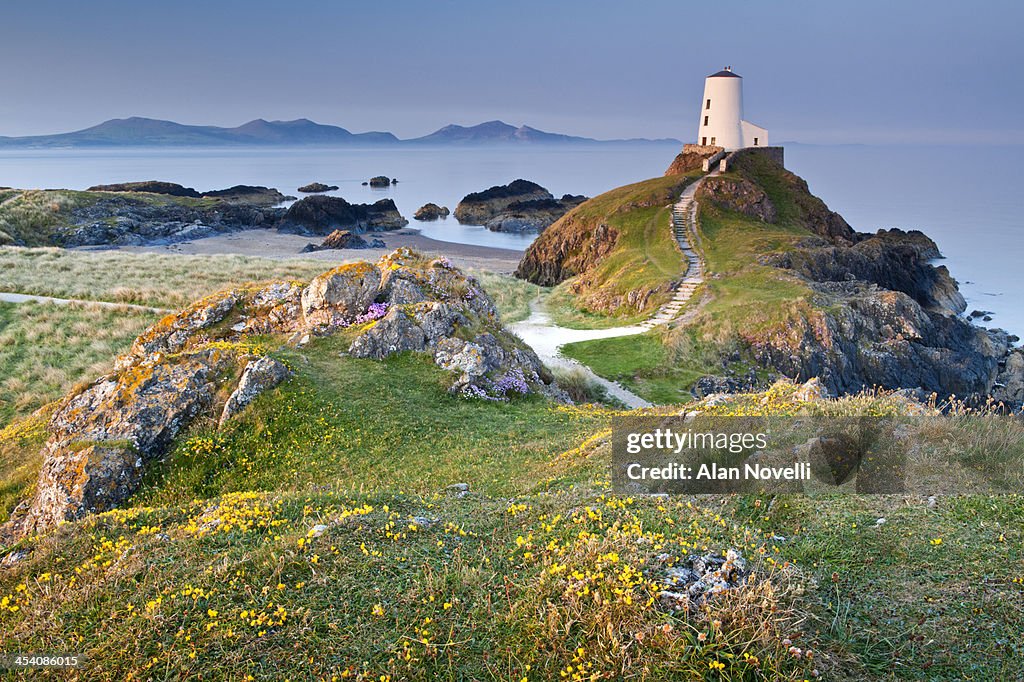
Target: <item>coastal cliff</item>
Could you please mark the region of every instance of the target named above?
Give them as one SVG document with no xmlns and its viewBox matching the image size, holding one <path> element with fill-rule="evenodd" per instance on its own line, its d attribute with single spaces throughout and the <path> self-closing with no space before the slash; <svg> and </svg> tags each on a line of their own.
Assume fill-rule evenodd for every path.
<svg viewBox="0 0 1024 682">
<path fill-rule="evenodd" d="M 707 366 L 704 384 L 740 388 L 752 382 L 733 379 L 755 367 L 766 377 L 782 375 L 801 382 L 816 377 L 831 394 L 847 394 L 876 387 L 917 390 L 920 396 L 956 397 L 979 403 L 990 397 L 1012 406 L 1024 399 L 1020 353 L 1012 349 L 1016 338 L 1003 332 L 976 327 L 961 315 L 967 306 L 947 268 L 932 263 L 941 256 L 935 243 L 919 231 L 882 230 L 875 234 L 859 233 L 809 191 L 806 181 L 754 150 L 733 155 L 728 173 L 704 179 L 697 192 L 701 238 L 709 275 L 689 323 L 654 334 L 666 348 L 697 345 L 704 355 L 719 355 L 719 371 Z M 627 217 L 643 215 L 644 205 L 668 206 L 681 188 L 649 181 L 630 186 L 635 201 L 611 207 L 602 198 L 626 191 L 624 187 L 583 204 L 546 231 L 526 252 L 516 276 L 563 292 L 578 310 L 632 320 L 627 302 L 646 302 L 635 310 L 650 311 L 656 301 L 649 283 L 639 283 L 621 267 L 630 243 L 650 239 L 650 225 Z M 674 171 L 696 167 L 698 158 L 677 159 L 663 181 L 688 178 Z M 687 358 L 665 359 L 664 372 Z M 646 199 L 637 202 L 636 188 L 642 188 Z M 606 294 L 618 282 L 617 297 Z M 666 216 L 658 229 L 669 232 Z M 674 285 L 663 280 L 666 291 Z"/>
</svg>

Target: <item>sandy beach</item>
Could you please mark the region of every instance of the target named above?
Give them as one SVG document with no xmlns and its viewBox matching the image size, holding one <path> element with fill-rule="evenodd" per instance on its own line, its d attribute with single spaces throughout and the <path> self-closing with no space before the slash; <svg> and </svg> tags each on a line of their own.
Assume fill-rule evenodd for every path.
<svg viewBox="0 0 1024 682">
<path fill-rule="evenodd" d="M 369 236 L 382 239 L 387 247 L 382 249 L 341 249 L 301 253 L 302 249 L 309 243 L 319 243 L 323 238 L 281 233 L 270 229 L 257 229 L 229 233 L 167 245 L 153 246 L 121 246 L 114 249 L 127 252 L 196 255 L 240 255 L 278 259 L 313 259 L 328 262 L 342 262 L 360 260 L 373 260 L 400 247 L 408 247 L 432 256 L 445 256 L 459 267 L 485 270 L 502 273 L 513 273 L 523 255 L 522 251 L 440 241 L 425 237 L 415 230 L 405 229 L 393 232 L 375 233 Z M 96 247 L 83 247 L 82 250 L 97 250 Z"/>
</svg>

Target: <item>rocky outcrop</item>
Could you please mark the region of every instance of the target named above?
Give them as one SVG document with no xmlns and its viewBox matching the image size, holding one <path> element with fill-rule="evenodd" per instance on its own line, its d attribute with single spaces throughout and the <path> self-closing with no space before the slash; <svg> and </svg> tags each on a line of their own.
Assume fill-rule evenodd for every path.
<svg viewBox="0 0 1024 682">
<path fill-rule="evenodd" d="M 506 185 L 493 186 L 486 190 L 468 194 L 458 204 L 454 212 L 455 218 L 462 224 L 483 225 L 509 208 L 510 204 L 555 199 L 548 190 L 535 183 L 520 178 Z"/>
<path fill-rule="evenodd" d="M 283 216 L 277 226 L 280 231 L 309 235 L 326 235 L 336 230 L 347 230 L 357 234 L 398 229 L 409 223 L 398 211 L 392 199 L 382 199 L 372 204 L 351 204 L 341 197 L 317 195 L 303 199 L 293 204 Z"/>
<path fill-rule="evenodd" d="M 347 249 L 385 248 L 385 244 L 382 240 L 375 238 L 369 241 L 347 230 L 335 230 L 322 241 L 320 245 L 309 244 L 301 250 L 305 253 L 324 250 Z"/>
<path fill-rule="evenodd" d="M 219 421 L 220 426 L 236 415 L 260 395 L 278 385 L 290 375 L 290 370 L 281 362 L 270 357 L 260 357 L 249 362 L 243 371 L 237 386 L 228 398 L 226 402 Z"/>
<path fill-rule="evenodd" d="M 135 193 L 145 193 L 187 198 L 214 198 L 229 202 L 241 202 L 267 206 L 271 206 L 294 198 L 281 194 L 278 190 L 262 186 L 237 185 L 223 190 L 213 190 L 201 193 L 192 188 L 175 183 L 151 180 L 145 181 L 98 185 L 88 188 L 88 192 Z"/>
<path fill-rule="evenodd" d="M 795 271 L 807 279 L 817 282 L 842 282 L 858 280 L 873 283 L 882 288 L 905 293 L 928 310 L 946 314 L 958 314 L 966 310 L 966 303 L 954 280 L 944 266 L 934 266 L 929 262 L 941 256 L 936 244 L 920 231 L 880 230 L 876 235 L 860 235 L 857 243 L 851 246 L 810 246 L 781 253 L 771 254 L 761 260 L 766 264 Z"/>
<path fill-rule="evenodd" d="M 124 185 L 102 187 L 122 187 L 126 189 L 78 192 L 67 190 L 22 190 L 0 206 L 0 224 L 4 225 L 10 243 L 22 246 L 59 246 L 68 247 L 110 245 L 116 246 L 167 244 L 239 230 L 274 227 L 285 211 L 275 206 L 288 198 L 270 187 L 238 186 L 191 197 L 192 190 L 174 184 L 164 192 L 135 191 L 128 188 L 141 185 L 153 190 L 172 183 L 129 183 Z"/>
<path fill-rule="evenodd" d="M 369 186 L 374 187 L 387 187 L 393 184 L 393 180 L 386 176 L 375 176 L 368 181 Z"/>
<path fill-rule="evenodd" d="M 525 201 L 518 201 L 511 203 L 497 215 L 486 222 L 485 226 L 492 231 L 521 233 L 526 232 L 541 232 L 560 218 L 568 211 L 587 200 L 586 196 L 565 194 L 561 199 L 545 199 Z"/>
<path fill-rule="evenodd" d="M 259 397 L 288 379 L 290 369 L 265 348 L 279 342 L 303 345 L 310 337 L 336 334 L 343 330 L 352 338 L 348 352 L 354 357 L 382 359 L 399 352 L 422 352 L 452 375 L 450 390 L 456 395 L 502 401 L 519 394 L 537 392 L 559 399 L 564 397 L 533 351 L 502 327 L 495 305 L 472 277 L 467 277 L 442 259 L 430 260 L 407 249 L 395 251 L 376 263 L 346 264 L 322 274 L 306 284 L 282 281 L 219 292 L 167 317 L 139 336 L 111 373 L 77 389 L 60 401 L 48 425 L 39 482 L 30 504 L 20 506 L 0 531 L 0 544 L 119 505 L 137 489 L 147 465 L 165 455 L 173 440 L 200 417 L 226 425 Z"/>
<path fill-rule="evenodd" d="M 86 191 L 95 192 L 142 192 L 160 194 L 172 196 L 198 198 L 202 195 L 194 189 L 175 183 L 151 180 L 146 181 L 106 184 L 89 187 Z"/>
<path fill-rule="evenodd" d="M 433 203 L 427 203 L 418 209 L 414 215 L 414 219 L 421 221 L 432 221 L 447 217 L 450 213 L 449 209 Z"/>
<path fill-rule="evenodd" d="M 297 188 L 297 191 L 303 193 L 319 193 L 338 190 L 339 186 L 329 185 L 318 182 L 314 182 Z"/>
<path fill-rule="evenodd" d="M 707 177 L 698 188 L 695 196 L 697 200 L 705 200 L 727 210 L 738 212 L 744 215 L 769 223 L 775 223 L 778 216 L 777 209 L 763 190 L 748 179 L 725 176 Z"/>
<path fill-rule="evenodd" d="M 959 317 L 927 311 L 906 293 L 881 288 L 861 281 L 816 283 L 813 288 L 817 296 L 814 309 L 794 314 L 782 325 L 767 333 L 741 334 L 759 362 L 801 382 L 817 376 L 830 393 L 841 395 L 875 387 L 896 388 L 919 388 L 945 398 L 952 394 L 962 398 L 976 398 L 992 394 L 1001 360 L 1006 357 L 1009 346 L 1005 333 L 996 333 L 976 327 Z"/>
</svg>

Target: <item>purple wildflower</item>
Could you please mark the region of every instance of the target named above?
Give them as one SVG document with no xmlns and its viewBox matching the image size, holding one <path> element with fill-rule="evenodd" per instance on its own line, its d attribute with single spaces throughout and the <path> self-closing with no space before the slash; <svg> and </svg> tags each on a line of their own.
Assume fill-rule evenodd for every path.
<svg viewBox="0 0 1024 682">
<path fill-rule="evenodd" d="M 529 393 L 530 389 L 525 377 L 521 369 L 517 368 L 510 371 L 503 377 L 494 383 L 494 390 L 498 395 L 505 396 L 511 392 L 523 395 Z"/>
<path fill-rule="evenodd" d="M 385 316 L 388 310 L 388 303 L 372 303 L 368 308 L 366 312 L 356 317 L 353 324 L 363 324 L 378 320 Z"/>
</svg>

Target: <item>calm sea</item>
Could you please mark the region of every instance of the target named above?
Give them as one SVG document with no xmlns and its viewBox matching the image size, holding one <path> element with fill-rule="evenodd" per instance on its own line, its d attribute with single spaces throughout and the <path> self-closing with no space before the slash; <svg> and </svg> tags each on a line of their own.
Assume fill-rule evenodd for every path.
<svg viewBox="0 0 1024 682">
<path fill-rule="evenodd" d="M 660 175 L 677 150 L 672 146 L 640 145 L 576 148 L 232 149 L 157 149 L 0 151 L 0 186 L 83 189 L 94 184 L 149 179 L 177 182 L 203 191 L 238 184 L 268 185 L 294 195 L 298 186 L 315 180 L 340 186 L 336 193 L 354 203 L 392 197 L 403 215 L 410 217 L 424 203 L 433 202 L 453 208 L 463 195 L 522 177 L 540 183 L 558 196 L 565 193 L 593 195 L 636 180 Z M 1024 258 L 1024 194 L 1020 191 L 1024 178 L 1015 148 L 822 146 L 789 145 L 786 150 L 787 167 L 807 179 L 811 189 L 861 232 L 891 227 L 923 230 L 936 240 L 971 307 L 994 312 L 993 324 L 1024 336 L 1024 303 L 1017 293 Z M 532 236 L 493 233 L 481 227 L 461 226 L 451 218 L 431 224 L 411 222 L 427 236 L 440 240 L 524 249 Z M 387 189 L 373 189 L 360 184 L 375 174 L 396 177 L 400 184 Z"/>
</svg>

